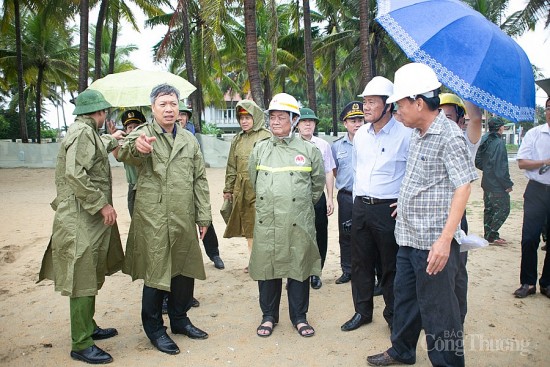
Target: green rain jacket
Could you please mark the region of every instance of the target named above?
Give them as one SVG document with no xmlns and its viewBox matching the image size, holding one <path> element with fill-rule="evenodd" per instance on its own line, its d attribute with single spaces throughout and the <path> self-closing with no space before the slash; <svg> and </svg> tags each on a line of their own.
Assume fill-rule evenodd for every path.
<svg viewBox="0 0 550 367">
<path fill-rule="evenodd" d="M 250 183 L 248 172 L 248 162 L 250 154 L 256 142 L 267 138 L 271 136 L 271 132 L 263 127 L 265 123 L 265 116 L 263 110 L 250 100 L 242 100 L 237 104 L 236 108 L 241 107 L 248 111 L 253 118 L 254 123 L 252 129 L 247 133 L 241 131 L 233 138 L 229 153 L 226 169 L 224 193 L 231 192 L 233 196 L 232 211 L 224 235 L 225 238 L 240 237 L 252 238 L 254 229 L 255 207 L 256 198 L 255 193 Z"/>
<path fill-rule="evenodd" d="M 275 137 L 258 142 L 252 152 L 249 162 L 249 170 L 250 180 L 256 192 L 256 213 L 254 233 L 254 241 L 249 266 L 250 277 L 255 280 L 263 280 L 287 278 L 303 281 L 312 275 L 321 276 L 321 261 L 316 239 L 314 205 L 322 195 L 325 182 L 324 166 L 321 153 L 315 145 L 293 134 L 291 137 L 282 139 Z"/>
<path fill-rule="evenodd" d="M 66 296 L 74 297 L 95 296 L 104 283 L 105 275 L 110 275 L 121 269 L 124 257 L 117 224 L 106 226 L 100 211 L 107 204 L 112 204 L 112 180 L 108 154 L 119 145 L 115 139 L 109 135 L 99 136 L 97 126 L 93 118 L 86 116 L 77 116 L 74 123 L 69 128 L 58 153 L 55 176 L 57 195 L 51 205 L 55 212 L 52 236 L 42 262 L 39 279 L 54 279 L 55 290 Z"/>
<path fill-rule="evenodd" d="M 139 126 L 128 136 L 119 153 L 119 160 L 137 167 L 138 173 L 134 211 L 128 236 L 123 272 L 130 275 L 134 279 L 144 279 L 144 283 L 149 287 L 170 291 L 171 279 L 178 275 L 204 280 L 206 277 L 197 234 L 197 226 L 209 226 L 211 222 L 211 210 L 204 162 L 197 139 L 187 130 L 177 127 L 175 137 L 170 133 L 165 133 L 157 121 Z M 136 138 L 143 133 L 156 138 L 151 155 L 137 152 L 135 145 Z"/>
</svg>

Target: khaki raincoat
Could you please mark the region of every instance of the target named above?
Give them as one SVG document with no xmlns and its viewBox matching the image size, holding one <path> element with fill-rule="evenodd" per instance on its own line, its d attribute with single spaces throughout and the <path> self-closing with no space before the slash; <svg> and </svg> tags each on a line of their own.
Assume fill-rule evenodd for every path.
<svg viewBox="0 0 550 367">
<path fill-rule="evenodd" d="M 252 128 L 247 134 L 243 131 L 239 132 L 233 139 L 230 148 L 226 170 L 224 193 L 232 193 L 233 197 L 233 202 L 231 214 L 223 238 L 240 237 L 252 238 L 254 229 L 255 207 L 255 193 L 250 184 L 248 172 L 248 160 L 251 152 L 256 142 L 262 140 L 271 136 L 271 132 L 263 127 L 265 123 L 265 116 L 263 110 L 250 100 L 241 100 L 235 108 L 242 107 L 252 115 L 254 123 Z"/>
<path fill-rule="evenodd" d="M 117 224 L 106 226 L 100 211 L 106 204 L 112 204 L 112 180 L 108 154 L 119 145 L 115 139 L 109 135 L 99 136 L 96 122 L 93 118 L 86 116 L 77 116 L 74 123 L 70 126 L 58 153 L 55 176 L 57 195 L 51 205 L 55 212 L 52 236 L 42 262 L 39 279 L 54 279 L 55 290 L 66 296 L 75 297 L 95 296 L 104 283 L 105 275 L 113 274 L 122 268 L 124 257 Z"/>
<path fill-rule="evenodd" d="M 208 186 L 203 158 L 196 138 L 187 130 L 174 127 L 177 134 L 165 133 L 157 121 L 137 127 L 129 136 L 119 152 L 119 160 L 137 166 L 138 174 L 134 211 L 128 237 L 123 272 L 130 275 L 134 279 L 144 279 L 145 286 L 170 291 L 171 278 L 179 275 L 202 280 L 206 278 L 201 251 L 198 240 L 197 226 L 209 226 L 211 222 L 211 212 Z M 156 137 L 151 154 L 142 154 L 135 149 L 135 140 L 142 133 Z"/>
<path fill-rule="evenodd" d="M 325 184 L 325 174 L 321 153 L 315 145 L 295 135 L 291 137 L 282 139 L 272 137 L 256 144 L 249 161 L 249 170 L 250 180 L 256 192 L 256 213 L 254 233 L 254 241 L 249 266 L 250 277 L 255 280 L 265 280 L 287 278 L 303 281 L 312 275 L 321 276 L 321 261 L 316 239 L 314 205 L 320 198 Z"/>
</svg>

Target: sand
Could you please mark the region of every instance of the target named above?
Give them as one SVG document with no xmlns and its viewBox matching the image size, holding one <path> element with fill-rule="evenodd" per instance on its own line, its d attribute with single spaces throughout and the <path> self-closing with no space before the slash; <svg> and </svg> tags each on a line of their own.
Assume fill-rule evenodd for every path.
<svg viewBox="0 0 550 367">
<path fill-rule="evenodd" d="M 366 365 L 366 356 L 385 350 L 390 344 L 390 333 L 382 316 L 383 302 L 382 297 L 375 297 L 374 322 L 348 333 L 340 331 L 340 326 L 354 314 L 350 284 L 337 285 L 333 282 L 340 276 L 338 236 L 336 215 L 329 217 L 329 250 L 322 278 L 325 285 L 319 290 L 312 290 L 308 318 L 317 333 L 311 338 L 300 337 L 289 322 L 286 295 L 282 298 L 281 319 L 270 338 L 256 337 L 256 329 L 261 318 L 257 286 L 243 270 L 248 260 L 246 240 L 221 238 L 225 227 L 219 212 L 222 202 L 224 169 L 208 169 L 214 222 L 220 241 L 220 252 L 226 266 L 225 270 L 217 270 L 204 255 L 207 280 L 196 282 L 195 295 L 201 303 L 201 307 L 191 309 L 189 315 L 193 323 L 210 334 L 207 340 L 193 340 L 181 335 L 172 336 L 182 351 L 179 355 L 170 356 L 157 351 L 150 343 L 142 330 L 140 317 L 142 281 L 132 282 L 129 276 L 119 273 L 108 278 L 96 299 L 96 320 L 101 327 L 116 327 L 120 335 L 96 343 L 114 356 L 113 366 L 357 366 Z M 55 292 L 51 280 L 36 284 L 41 259 L 50 235 L 54 213 L 49 204 L 55 196 L 54 169 L 0 169 L 1 212 L 0 218 L 0 364 L 14 366 L 43 366 L 84 365 L 71 360 L 69 354 L 71 348 L 68 299 Z M 511 293 L 519 286 L 520 247 L 523 195 L 527 179 L 512 161 L 510 167 L 514 185 L 511 214 L 501 230 L 501 236 L 510 242 L 504 247 L 493 246 L 470 252 L 468 266 L 470 279 L 469 310 L 465 325 L 465 342 L 466 364 L 476 366 L 544 366 L 550 359 L 550 318 L 548 314 L 550 299 L 538 293 L 525 299 L 515 299 Z M 126 206 L 126 186 L 123 168 L 113 168 L 114 204 L 117 211 L 120 231 L 125 243 L 130 221 Z M 468 205 L 469 232 L 482 235 L 482 191 L 477 180 Z M 429 365 L 422 336 L 418 346 L 417 365 Z M 542 265 L 543 252 L 539 250 L 539 272 Z"/>
</svg>

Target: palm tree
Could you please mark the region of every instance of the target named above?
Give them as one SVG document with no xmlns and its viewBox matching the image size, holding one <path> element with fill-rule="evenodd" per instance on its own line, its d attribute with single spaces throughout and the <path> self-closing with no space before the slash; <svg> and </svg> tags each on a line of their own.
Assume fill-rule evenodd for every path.
<svg viewBox="0 0 550 367">
<path fill-rule="evenodd" d="M 128 4 L 123 0 L 109 0 L 107 21 L 110 20 L 112 27 L 111 39 L 110 43 L 109 64 L 107 74 L 111 74 L 114 72 L 117 47 L 118 30 L 121 19 L 127 21 L 134 30 L 138 31 L 139 27 L 135 21 L 135 17 Z M 168 4 L 170 0 L 132 0 L 132 2 L 138 6 L 148 17 L 154 17 L 163 14 L 163 13 L 159 6 L 162 4 Z"/>
<path fill-rule="evenodd" d="M 79 4 L 80 24 L 80 33 L 79 56 L 79 67 L 78 76 L 79 74 L 78 91 L 79 93 L 83 91 L 87 88 L 88 84 L 88 33 L 89 25 L 88 27 L 89 17 L 89 0 L 81 0 Z"/>
<path fill-rule="evenodd" d="M 95 37 L 94 58 L 94 71 L 93 81 L 101 78 L 101 65 L 102 57 L 101 59 L 102 51 L 102 37 L 106 16 L 108 4 L 108 0 L 101 0 L 96 27 Z"/>
<path fill-rule="evenodd" d="M 245 34 L 246 56 L 248 75 L 250 83 L 250 88 L 253 99 L 261 108 L 265 108 L 264 101 L 264 95 L 262 90 L 261 83 L 258 60 L 258 56 L 256 26 L 256 0 L 244 0 L 244 12 Z"/>
<path fill-rule="evenodd" d="M 311 20 L 310 7 L 309 0 L 303 0 L 303 8 L 304 30 L 304 49 L 305 61 L 306 79 L 308 102 L 310 108 L 315 112 L 317 112 L 317 101 L 315 91 L 315 79 L 313 63 L 312 41 L 311 32 Z"/>
<path fill-rule="evenodd" d="M 15 32 L 16 36 L 15 39 L 17 59 L 17 75 L 18 97 L 19 121 L 20 135 L 23 143 L 28 143 L 28 134 L 26 122 L 26 112 L 25 101 L 23 93 L 25 86 L 23 77 L 24 73 L 21 45 L 21 4 L 19 0 L 15 0 L 11 1 L 4 1 L 3 6 L 4 13 L 1 22 L 1 29 L 2 33 L 5 33 L 12 20 L 14 20 L 15 26 Z"/>
<path fill-rule="evenodd" d="M 42 103 L 44 98 L 57 99 L 56 87 L 70 84 L 76 85 L 75 75 L 77 70 L 76 60 L 77 48 L 71 45 L 74 29 L 68 27 L 54 19 L 48 8 L 34 13 L 28 13 L 22 19 L 22 40 L 21 45 L 23 58 L 25 63 L 25 76 L 27 80 L 27 87 L 24 92 L 30 100 L 32 95 L 34 99 L 34 108 L 36 115 L 36 136 L 39 144 L 41 140 L 40 131 L 41 131 Z M 7 73 L 16 69 L 16 52 L 8 41 L 7 47 L 0 50 L 0 64 Z M 9 33 L 4 35 L 9 38 Z"/>
<path fill-rule="evenodd" d="M 365 85 L 373 78 L 373 72 L 371 64 L 370 39 L 369 28 L 371 27 L 370 12 L 370 0 L 359 0 L 359 35 L 361 55 L 361 85 Z"/>
</svg>

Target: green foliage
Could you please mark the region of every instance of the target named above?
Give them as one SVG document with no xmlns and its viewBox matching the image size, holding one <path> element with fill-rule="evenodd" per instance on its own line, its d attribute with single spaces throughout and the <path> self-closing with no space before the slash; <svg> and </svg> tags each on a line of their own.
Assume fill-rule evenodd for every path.
<svg viewBox="0 0 550 367">
<path fill-rule="evenodd" d="M 222 130 L 218 128 L 215 124 L 209 123 L 205 123 L 202 127 L 201 132 L 202 130 L 202 134 L 209 135 L 213 135 L 217 136 L 222 134 L 223 132 Z"/>
</svg>

